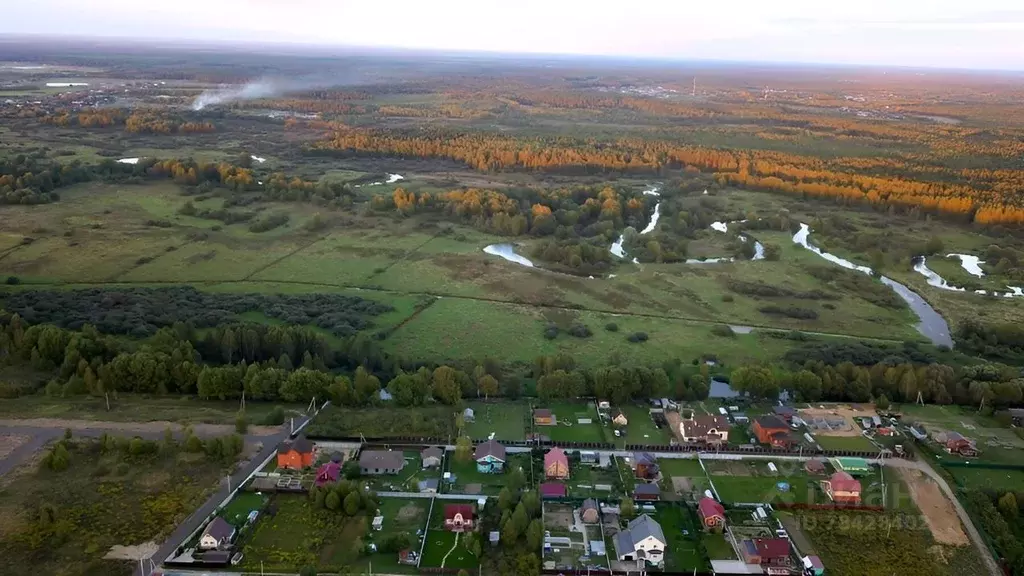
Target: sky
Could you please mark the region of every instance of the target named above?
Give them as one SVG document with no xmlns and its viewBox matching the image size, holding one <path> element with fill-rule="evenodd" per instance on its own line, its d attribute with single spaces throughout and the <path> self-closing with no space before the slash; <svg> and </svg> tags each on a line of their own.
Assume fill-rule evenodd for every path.
<svg viewBox="0 0 1024 576">
<path fill-rule="evenodd" d="M 0 24 L 0 34 L 33 34 L 112 37 L 163 40 L 296 43 L 346 46 L 529 53 L 601 55 L 666 59 L 855 64 L 927 67 L 1024 70 L 1024 2 L 1020 0 L 597 0 L 377 0 L 175 0 L 169 3 L 140 0 L 24 0 L 7 3 Z"/>
</svg>

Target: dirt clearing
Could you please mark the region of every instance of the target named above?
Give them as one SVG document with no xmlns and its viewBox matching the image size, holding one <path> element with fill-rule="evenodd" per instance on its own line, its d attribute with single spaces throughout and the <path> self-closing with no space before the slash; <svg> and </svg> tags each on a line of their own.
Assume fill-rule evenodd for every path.
<svg viewBox="0 0 1024 576">
<path fill-rule="evenodd" d="M 824 408 L 807 408 L 799 410 L 799 416 L 812 427 L 814 435 L 830 436 L 853 437 L 861 435 L 860 429 L 855 419 L 875 416 L 876 413 L 873 406 L 865 405 L 859 411 L 847 406 L 839 406 Z M 838 427 L 830 424 L 840 419 L 844 420 L 843 424 Z M 825 422 L 831 423 L 827 426 L 814 426 L 816 422 L 820 423 Z"/>
<path fill-rule="evenodd" d="M 956 546 L 965 546 L 970 543 L 952 504 L 935 483 L 919 471 L 905 468 L 899 468 L 899 472 L 910 490 L 913 501 L 921 511 L 930 530 L 937 543 Z"/>
<path fill-rule="evenodd" d="M 28 441 L 29 437 L 20 435 L 0 435 L 0 461 L 5 458 L 18 448 Z"/>
<path fill-rule="evenodd" d="M 149 558 L 155 554 L 159 549 L 158 545 L 154 542 L 150 541 L 139 545 L 131 546 L 126 546 L 116 545 L 111 548 L 104 557 L 104 559 L 115 560 L 124 560 L 137 561 L 141 558 Z"/>
</svg>

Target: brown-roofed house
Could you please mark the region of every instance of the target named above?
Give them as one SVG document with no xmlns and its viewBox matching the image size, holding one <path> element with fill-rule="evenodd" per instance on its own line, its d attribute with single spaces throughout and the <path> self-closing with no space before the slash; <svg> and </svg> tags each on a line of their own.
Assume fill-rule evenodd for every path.
<svg viewBox="0 0 1024 576">
<path fill-rule="evenodd" d="M 403 452 L 390 450 L 386 451 L 378 451 L 366 450 L 361 453 L 359 459 L 359 463 L 361 474 L 365 475 L 398 474 L 405 465 L 405 461 Z"/>
<path fill-rule="evenodd" d="M 282 442 L 278 449 L 277 460 L 277 464 L 278 468 L 292 469 L 299 470 L 313 466 L 313 443 L 302 435 L 294 440 Z"/>
<path fill-rule="evenodd" d="M 756 418 L 752 430 L 760 443 L 769 445 L 773 447 L 787 447 L 790 443 L 789 428 L 785 421 L 776 416 L 770 415 Z"/>
<path fill-rule="evenodd" d="M 680 424 L 680 432 L 684 442 L 696 443 L 719 444 L 727 442 L 730 428 L 730 424 L 727 418 L 721 415 L 701 415 L 685 419 Z"/>
<path fill-rule="evenodd" d="M 820 475 L 825 473 L 826 469 L 825 465 L 823 460 L 814 458 L 807 461 L 804 466 L 806 471 L 810 474 Z"/>
<path fill-rule="evenodd" d="M 975 442 L 955 431 L 947 432 L 945 446 L 948 452 L 952 454 L 957 454 L 970 457 L 977 456 L 978 452 Z"/>
<path fill-rule="evenodd" d="M 772 568 L 787 568 L 791 563 L 789 540 L 782 538 L 763 539 L 758 538 L 751 540 L 744 540 L 741 547 L 743 552 L 744 560 L 747 564 L 758 564 L 765 568 L 767 573 L 773 573 Z"/>
<path fill-rule="evenodd" d="M 535 409 L 533 412 L 534 424 L 538 426 L 551 426 L 556 425 L 555 416 L 550 409 Z"/>
<path fill-rule="evenodd" d="M 582 504 L 580 510 L 579 508 L 581 518 L 584 523 L 592 524 L 596 523 L 600 520 L 599 509 L 599 505 L 596 499 L 588 498 Z"/>
</svg>

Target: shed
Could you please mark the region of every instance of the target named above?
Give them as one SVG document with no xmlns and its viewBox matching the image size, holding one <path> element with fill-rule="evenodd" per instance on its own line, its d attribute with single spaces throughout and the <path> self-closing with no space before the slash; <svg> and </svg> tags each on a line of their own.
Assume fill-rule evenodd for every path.
<svg viewBox="0 0 1024 576">
<path fill-rule="evenodd" d="M 471 423 L 475 422 L 475 414 L 473 408 L 466 408 L 463 412 L 463 419 L 464 423 Z"/>
<path fill-rule="evenodd" d="M 810 555 L 802 558 L 803 565 L 806 573 L 816 576 L 820 576 L 824 574 L 825 568 L 819 557 L 815 555 Z"/>
<path fill-rule="evenodd" d="M 634 486 L 633 497 L 635 501 L 648 500 L 660 500 L 660 487 L 655 483 L 639 483 Z"/>
</svg>

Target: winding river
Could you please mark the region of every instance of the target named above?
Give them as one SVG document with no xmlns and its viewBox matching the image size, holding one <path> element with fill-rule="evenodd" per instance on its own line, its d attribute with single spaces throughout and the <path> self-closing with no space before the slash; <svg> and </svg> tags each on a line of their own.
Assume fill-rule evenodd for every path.
<svg viewBox="0 0 1024 576">
<path fill-rule="evenodd" d="M 902 284 L 884 276 L 879 276 L 880 281 L 891 288 L 900 298 L 904 300 L 919 319 L 916 329 L 934 344 L 954 347 L 948 324 L 940 314 L 936 311 L 919 295 Z M 810 227 L 802 223 L 799 230 L 793 237 L 793 242 L 800 245 L 830 262 L 845 268 L 873 276 L 873 270 L 866 266 L 858 265 L 833 254 L 827 253 L 809 243 Z"/>
<path fill-rule="evenodd" d="M 956 286 L 951 284 L 927 266 L 927 260 L 924 256 L 914 259 L 914 270 L 925 277 L 928 285 L 944 290 L 960 292 L 966 292 L 966 288 Z M 948 254 L 947 258 L 959 258 L 962 266 L 967 272 L 981 279 L 985 274 L 980 265 L 984 263 L 979 257 L 965 254 Z M 1006 285 L 1008 292 L 994 291 L 990 292 L 982 289 L 974 290 L 975 295 L 988 295 L 1007 298 L 1024 297 L 1024 291 L 1022 287 Z"/>
</svg>

